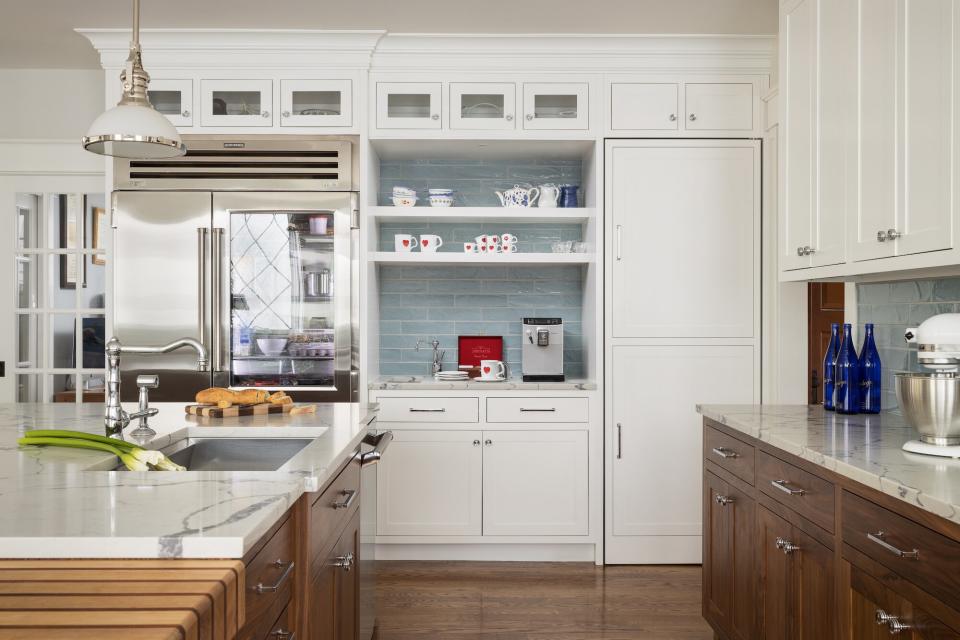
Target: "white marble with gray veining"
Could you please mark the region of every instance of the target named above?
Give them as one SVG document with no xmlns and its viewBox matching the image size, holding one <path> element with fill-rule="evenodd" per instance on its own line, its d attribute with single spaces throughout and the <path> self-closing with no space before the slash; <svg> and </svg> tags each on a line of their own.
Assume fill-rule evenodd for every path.
<svg viewBox="0 0 960 640">
<path fill-rule="evenodd" d="M 824 411 L 821 406 L 789 405 L 700 405 L 697 410 L 704 416 L 813 463 L 949 520 L 960 523 L 960 460 L 909 453 L 900 448 L 905 442 L 917 438 L 917 434 L 898 413 L 887 412 L 877 415 L 846 416 Z"/>
<path fill-rule="evenodd" d="M 387 391 L 393 390 L 416 391 L 470 390 L 479 391 L 489 390 L 494 391 L 514 390 L 521 391 L 584 391 L 597 389 L 596 383 L 588 380 L 573 379 L 562 382 L 525 382 L 521 379 L 511 378 L 501 382 L 479 382 L 475 380 L 460 381 L 454 382 L 438 380 L 432 377 L 408 376 L 385 376 L 377 379 L 369 384 L 369 389 Z"/>
<path fill-rule="evenodd" d="M 0 558 L 240 558 L 304 492 L 318 490 L 353 452 L 376 414 L 376 405 L 342 404 L 318 406 L 317 415 L 276 415 L 206 421 L 186 416 L 181 403 L 157 403 L 160 412 L 150 423 L 158 433 L 147 447 L 158 448 L 183 437 L 211 435 L 246 437 L 306 437 L 314 440 L 277 471 L 220 472 L 144 472 L 112 471 L 118 461 L 112 454 L 59 448 L 18 447 L 16 441 L 26 429 L 73 429 L 102 434 L 102 404 L 3 404 L 0 410 Z"/>
</svg>

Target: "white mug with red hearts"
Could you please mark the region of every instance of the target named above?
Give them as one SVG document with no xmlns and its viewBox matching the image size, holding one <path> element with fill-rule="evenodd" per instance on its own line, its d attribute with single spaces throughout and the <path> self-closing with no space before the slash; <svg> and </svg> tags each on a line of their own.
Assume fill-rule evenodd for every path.
<svg viewBox="0 0 960 640">
<path fill-rule="evenodd" d="M 420 236 L 420 248 L 422 252 L 435 252 L 443 245 L 443 241 L 440 236 L 431 234 L 424 234 Z"/>
<path fill-rule="evenodd" d="M 518 253 L 518 246 L 514 243 L 509 244 L 504 244 L 501 249 L 502 253 Z"/>
<path fill-rule="evenodd" d="M 505 233 L 500 236 L 502 244 L 506 245 L 511 244 L 516 244 L 518 238 L 514 235 L 509 233 Z"/>
<path fill-rule="evenodd" d="M 471 254 L 476 252 L 476 244 L 471 242 L 463 242 L 463 249 L 465 253 L 469 253 Z"/>
<path fill-rule="evenodd" d="M 480 360 L 480 378 L 484 380 L 494 381 L 495 380 L 505 380 L 505 366 L 502 361 L 494 360 Z"/>
<path fill-rule="evenodd" d="M 407 234 L 395 234 L 395 252 L 411 252 L 418 244 L 418 238 L 415 236 Z"/>
</svg>

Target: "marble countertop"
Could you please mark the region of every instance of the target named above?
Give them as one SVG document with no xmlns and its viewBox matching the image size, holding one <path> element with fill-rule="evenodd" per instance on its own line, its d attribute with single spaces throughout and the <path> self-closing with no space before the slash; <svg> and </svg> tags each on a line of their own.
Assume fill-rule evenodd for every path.
<svg viewBox="0 0 960 640">
<path fill-rule="evenodd" d="M 821 406 L 789 405 L 700 405 L 697 410 L 704 416 L 858 482 L 954 522 L 960 523 L 960 460 L 909 453 L 902 450 L 903 443 L 917 438 L 917 433 L 898 413 L 886 412 L 876 415 L 846 416 L 824 411 Z"/>
<path fill-rule="evenodd" d="M 574 391 L 597 390 L 597 384 L 592 381 L 580 379 L 570 379 L 563 382 L 524 382 L 518 378 L 511 378 L 501 382 L 480 382 L 473 380 L 458 382 L 441 381 L 429 376 L 385 376 L 376 379 L 368 385 L 370 390 L 427 390 L 431 391 L 440 390 L 472 390 L 481 391 L 485 390 L 498 391 L 508 390 L 531 391 Z"/>
<path fill-rule="evenodd" d="M 18 447 L 16 440 L 28 429 L 71 429 L 103 434 L 102 404 L 0 404 L 0 549 L 0 558 L 241 558 L 304 492 L 317 491 L 356 449 L 376 415 L 376 405 L 344 404 L 318 405 L 316 415 L 287 416 L 280 414 L 209 421 L 184 415 L 183 403 L 156 403 L 159 413 L 150 424 L 159 433 L 144 447 L 157 449 L 184 437 L 218 436 L 245 437 L 306 437 L 314 440 L 276 471 L 216 472 L 145 472 L 113 471 L 119 460 L 107 453 L 65 448 Z"/>
</svg>

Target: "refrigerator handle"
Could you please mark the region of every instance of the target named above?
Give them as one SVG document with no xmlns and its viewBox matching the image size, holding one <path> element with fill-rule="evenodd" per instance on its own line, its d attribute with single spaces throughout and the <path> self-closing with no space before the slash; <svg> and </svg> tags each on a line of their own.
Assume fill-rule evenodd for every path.
<svg viewBox="0 0 960 640">
<path fill-rule="evenodd" d="M 212 228 L 213 233 L 211 247 L 212 277 L 212 313 L 211 326 L 212 334 L 211 347 L 214 373 L 223 371 L 222 342 L 222 303 L 223 269 L 222 258 L 223 228 Z"/>
<path fill-rule="evenodd" d="M 198 263 L 197 270 L 197 274 L 198 278 L 197 282 L 198 298 L 197 306 L 198 310 L 198 337 L 200 342 L 205 346 L 209 346 L 206 333 L 207 320 L 206 316 L 207 292 L 205 273 L 207 262 L 208 230 L 206 227 L 198 227 L 197 232 Z M 203 367 L 206 372 L 210 370 L 209 359 L 208 364 Z"/>
</svg>

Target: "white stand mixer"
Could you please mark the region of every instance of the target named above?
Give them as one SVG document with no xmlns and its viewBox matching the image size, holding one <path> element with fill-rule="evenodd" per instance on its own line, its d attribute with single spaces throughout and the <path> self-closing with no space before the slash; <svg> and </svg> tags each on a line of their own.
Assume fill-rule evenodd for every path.
<svg viewBox="0 0 960 640">
<path fill-rule="evenodd" d="M 896 372 L 896 391 L 901 410 L 907 420 L 920 434 L 920 440 L 910 440 L 902 446 L 903 450 L 919 454 L 955 458 L 960 458 L 960 359 L 960 314 L 939 314 L 926 320 L 917 328 L 909 328 L 905 333 L 905 341 L 918 346 L 918 363 L 928 370 L 920 373 Z"/>
</svg>

